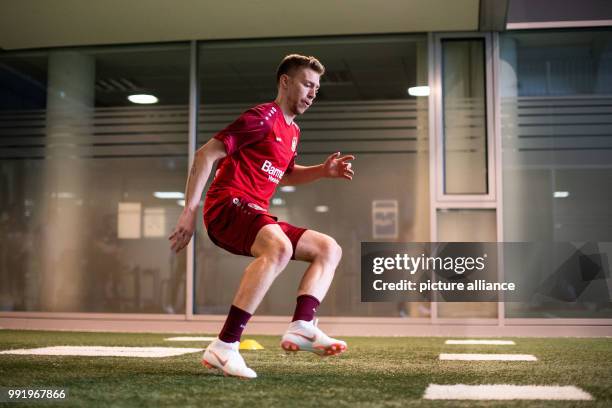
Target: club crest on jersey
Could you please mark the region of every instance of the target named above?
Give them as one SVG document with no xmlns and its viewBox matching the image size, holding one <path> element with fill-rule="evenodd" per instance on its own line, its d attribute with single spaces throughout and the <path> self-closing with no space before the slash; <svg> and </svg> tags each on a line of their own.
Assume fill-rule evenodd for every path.
<svg viewBox="0 0 612 408">
<path fill-rule="evenodd" d="M 292 140 L 292 143 L 291 148 L 293 152 L 295 152 L 297 145 L 297 137 L 294 136 Z"/>
</svg>

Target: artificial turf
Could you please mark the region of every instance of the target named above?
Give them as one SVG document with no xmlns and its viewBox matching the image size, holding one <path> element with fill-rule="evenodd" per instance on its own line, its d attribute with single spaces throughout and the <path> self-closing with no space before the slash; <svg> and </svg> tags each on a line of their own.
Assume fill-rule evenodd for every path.
<svg viewBox="0 0 612 408">
<path fill-rule="evenodd" d="M 259 374 L 256 380 L 241 380 L 211 373 L 200 365 L 200 353 L 164 358 L 76 357 L 0 355 L 0 387 L 48 387 L 68 389 L 68 400 L 53 404 L 62 406 L 147 407 L 157 406 L 204 407 L 244 406 L 249 407 L 408 407 L 412 406 L 477 407 L 499 406 L 508 407 L 542 406 L 561 407 L 612 407 L 612 338 L 512 338 L 517 344 L 513 346 L 445 345 L 444 337 L 362 337 L 346 338 L 350 349 L 341 356 L 321 358 L 308 353 L 287 356 L 278 346 L 279 336 L 247 336 L 263 344 L 264 350 L 243 352 L 246 362 Z M 595 401 L 428 401 L 421 398 L 429 383 L 442 384 L 460 384 L 575 385 L 590 393 Z M 168 342 L 163 339 L 179 334 L 136 334 L 22 331 L 0 330 L 0 350 L 66 345 L 205 347 L 201 342 Z M 532 354 L 538 358 L 538 362 L 438 361 L 438 354 L 443 353 L 509 353 Z M 9 403 L 13 406 L 24 406 L 28 403 Z M 47 403 L 35 402 L 36 407 Z"/>
</svg>

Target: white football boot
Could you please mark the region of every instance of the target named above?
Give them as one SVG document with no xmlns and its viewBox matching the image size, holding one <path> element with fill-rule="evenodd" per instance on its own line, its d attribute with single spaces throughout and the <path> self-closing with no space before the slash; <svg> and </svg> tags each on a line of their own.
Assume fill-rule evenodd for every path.
<svg viewBox="0 0 612 408">
<path fill-rule="evenodd" d="M 331 338 L 318 328 L 316 320 L 310 321 L 298 320 L 291 323 L 281 340 L 281 346 L 286 352 L 309 351 L 321 356 L 330 356 L 343 353 L 347 349 L 347 345 L 344 341 Z"/>
<path fill-rule="evenodd" d="M 257 378 L 257 374 L 251 368 L 247 367 L 245 362 L 239 351 L 240 342 L 228 343 L 224 342 L 217 338 L 207 347 L 203 355 L 202 364 L 209 369 L 219 369 L 227 376 L 234 376 L 247 379 Z"/>
</svg>

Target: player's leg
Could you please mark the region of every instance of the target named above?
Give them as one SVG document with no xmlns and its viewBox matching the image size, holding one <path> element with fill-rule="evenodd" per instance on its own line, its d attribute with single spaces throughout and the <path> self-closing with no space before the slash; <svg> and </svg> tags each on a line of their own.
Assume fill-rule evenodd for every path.
<svg viewBox="0 0 612 408">
<path fill-rule="evenodd" d="M 207 347 L 203 357 L 203 364 L 210 368 L 214 367 L 220 369 L 226 374 L 240 377 L 251 378 L 256 377 L 256 373 L 246 365 L 238 351 L 241 335 L 248 321 L 258 306 L 274 280 L 286 266 L 291 258 L 293 251 L 292 244 L 277 224 L 268 224 L 260 227 L 250 251 L 255 258 L 245 270 L 225 323 L 217 339 Z"/>
<path fill-rule="evenodd" d="M 310 263 L 305 272 L 298 288 L 298 296 L 303 295 L 310 295 L 322 301 L 326 294 L 330 286 L 334 276 L 335 271 L 342 256 L 342 249 L 332 237 L 312 230 L 307 230 L 299 240 L 297 244 L 295 258 Z"/>
<path fill-rule="evenodd" d="M 307 230 L 298 241 L 296 248 L 295 258 L 309 263 L 298 288 L 297 304 L 291 324 L 281 340 L 281 346 L 288 351 L 309 351 L 325 356 L 339 354 L 345 351 L 347 347 L 345 342 L 329 337 L 316 326 L 314 315 L 318 306 L 325 296 L 331 284 L 337 266 L 342 256 L 342 250 L 333 238 L 315 231 Z"/>
<path fill-rule="evenodd" d="M 252 314 L 253 314 L 275 279 L 285 268 L 291 259 L 293 252 L 292 244 L 289 239 L 281 229 L 278 224 L 268 224 L 260 229 L 251 248 L 251 252 L 255 259 L 245 270 L 237 292 L 232 304 Z"/>
</svg>

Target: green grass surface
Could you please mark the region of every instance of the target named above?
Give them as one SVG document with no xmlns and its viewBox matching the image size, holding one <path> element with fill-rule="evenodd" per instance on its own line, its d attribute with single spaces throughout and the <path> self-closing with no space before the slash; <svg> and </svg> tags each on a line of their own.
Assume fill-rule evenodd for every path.
<svg viewBox="0 0 612 408">
<path fill-rule="evenodd" d="M 0 387 L 52 387 L 69 389 L 69 400 L 54 404 L 61 406 L 150 407 L 154 406 L 207 407 L 239 406 L 256 407 L 379 407 L 441 406 L 452 407 L 494 406 L 513 407 L 535 406 L 568 407 L 612 407 L 612 339 L 544 338 L 515 338 L 516 346 L 461 346 L 444 344 L 445 338 L 380 338 L 364 337 L 346 338 L 350 350 L 340 357 L 321 358 L 305 352 L 289 357 L 278 347 L 279 336 L 245 336 L 259 340 L 265 350 L 244 352 L 245 360 L 260 376 L 254 380 L 241 380 L 211 373 L 200 365 L 200 353 L 167 358 L 71 357 L 0 355 Z M 509 384 L 575 385 L 592 394 L 595 401 L 424 401 L 421 396 L 429 383 L 444 384 Z M 0 330 L 0 350 L 65 345 L 203 347 L 198 342 L 164 342 L 164 338 L 178 335 L 148 334 L 80 333 Z M 438 361 L 440 352 L 509 353 L 533 354 L 540 360 L 536 362 L 480 362 Z"/>
</svg>

